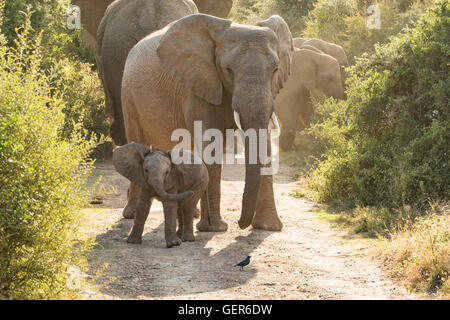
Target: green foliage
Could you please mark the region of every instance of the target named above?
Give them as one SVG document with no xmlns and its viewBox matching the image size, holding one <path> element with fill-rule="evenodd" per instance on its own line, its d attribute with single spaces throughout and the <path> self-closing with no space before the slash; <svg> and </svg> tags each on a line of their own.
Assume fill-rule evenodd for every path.
<svg viewBox="0 0 450 320">
<path fill-rule="evenodd" d="M 96 72 L 92 70 L 90 65 L 86 63 L 74 63 L 66 58 L 55 63 L 55 67 L 52 69 L 53 73 L 53 81 L 52 85 L 65 102 L 65 106 L 62 111 L 65 115 L 65 122 L 63 130 L 63 135 L 69 137 L 75 129 L 77 124 L 82 123 L 82 126 L 86 133 L 88 139 L 104 140 L 109 132 L 109 124 L 106 112 L 103 89 L 99 78 Z"/>
<path fill-rule="evenodd" d="M 47 65 L 66 57 L 73 59 L 78 59 L 82 62 L 94 63 L 93 55 L 86 49 L 81 40 L 81 32 L 68 30 L 66 25 L 67 15 L 66 10 L 70 3 L 70 0 L 16 0 L 12 1 L 6 1 L 5 6 L 4 19 L 2 28 L 2 32 L 6 37 L 8 45 L 13 45 L 18 33 L 16 31 L 24 25 L 25 21 L 25 16 L 23 13 L 30 10 L 34 13 L 31 17 L 31 36 L 35 36 L 42 31 L 42 48 L 44 56 L 43 64 Z"/>
<path fill-rule="evenodd" d="M 450 136 L 449 106 L 450 88 L 449 65 L 450 57 L 449 10 L 446 0 L 442 0 L 426 14 L 418 25 L 391 39 L 390 43 L 377 47 L 374 55 L 364 55 L 350 71 L 348 97 L 346 101 L 329 100 L 319 106 L 317 119 L 312 131 L 325 147 L 324 159 L 313 173 L 311 186 L 320 201 L 350 202 L 354 204 L 374 206 L 400 207 L 406 204 L 421 206 L 426 206 L 430 199 L 448 199 L 450 194 L 450 168 L 449 164 Z"/>
<path fill-rule="evenodd" d="M 422 13 L 429 7 L 433 0 L 381 0 L 377 1 L 371 0 L 319 0 L 310 14 L 306 23 L 306 28 L 301 34 L 307 38 L 318 38 L 341 45 L 345 50 L 352 64 L 355 58 L 366 52 L 374 52 L 375 48 L 375 44 L 388 42 L 390 36 L 396 35 L 404 28 L 415 24 Z M 367 16 L 366 11 L 368 6 L 375 3 L 380 7 L 381 13 L 381 30 L 374 29 L 369 30 L 366 25 Z"/>
<path fill-rule="evenodd" d="M 301 32 L 305 27 L 306 20 L 310 11 L 314 8 L 314 4 L 315 4 L 317 0 L 275 0 L 275 6 L 277 13 L 285 19 L 289 26 L 293 35 L 295 36 L 300 35 Z"/>
<path fill-rule="evenodd" d="M 254 25 L 256 22 L 264 20 L 269 17 L 272 13 L 274 9 L 274 0 L 264 0 L 260 1 L 256 0 L 238 0 L 233 2 L 233 7 L 231 11 L 229 19 L 239 23 Z"/>
<path fill-rule="evenodd" d="M 238 0 L 233 2 L 233 8 L 230 15 L 231 20 L 241 23 L 254 25 L 255 23 L 266 19 L 272 15 L 277 14 L 281 16 L 285 19 L 294 35 L 298 35 L 305 26 L 305 21 L 309 11 L 313 9 L 313 5 L 317 0 Z"/>
<path fill-rule="evenodd" d="M 93 71 L 93 57 L 84 46 L 81 41 L 80 31 L 72 31 L 67 29 L 66 25 L 67 15 L 66 10 L 71 0 L 45 1 L 36 0 L 30 1 L 6 1 L 4 24 L 2 29 L 7 41 L 8 46 L 14 47 L 26 18 L 25 12 L 30 9 L 33 13 L 30 17 L 30 25 L 27 30 L 30 38 L 37 37 L 40 33 L 42 37 L 42 58 L 40 62 L 41 69 L 44 73 L 52 75 L 52 92 L 58 92 L 65 103 L 63 110 L 65 117 L 63 133 L 66 137 L 70 136 L 75 128 L 75 124 L 81 123 L 87 139 L 95 138 L 99 141 L 104 141 L 109 134 L 109 125 L 101 82 L 96 71 Z M 98 157 L 107 154 L 109 143 L 105 143 L 97 148 Z"/>
<path fill-rule="evenodd" d="M 84 203 L 85 197 L 84 184 L 92 165 L 85 160 L 93 143 L 82 138 L 80 126 L 76 127 L 69 136 L 63 134 L 65 128 L 63 111 L 65 106 L 58 92 L 51 93 L 51 80 L 41 68 L 42 56 L 39 35 L 31 42 L 30 13 L 25 18 L 25 27 L 16 39 L 14 47 L 6 47 L 6 39 L 0 34 L 0 213 L 0 299 L 55 299 L 76 297 L 76 291 L 67 286 L 68 277 L 67 268 L 73 265 L 82 268 L 86 266 L 85 253 L 90 245 L 80 239 L 79 227 L 81 216 L 78 208 Z"/>
</svg>

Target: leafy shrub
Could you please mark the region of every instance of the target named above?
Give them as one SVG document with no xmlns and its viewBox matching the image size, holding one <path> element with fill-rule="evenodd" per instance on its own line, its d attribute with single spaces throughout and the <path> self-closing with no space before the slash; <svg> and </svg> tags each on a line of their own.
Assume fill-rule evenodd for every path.
<svg viewBox="0 0 450 320">
<path fill-rule="evenodd" d="M 103 141 L 109 135 L 109 122 L 106 114 L 106 110 L 102 85 L 97 73 L 91 70 L 91 65 L 84 63 L 75 63 L 68 59 L 63 59 L 55 63 L 53 70 L 53 80 L 52 85 L 65 102 L 65 106 L 62 111 L 65 115 L 65 122 L 63 130 L 63 135 L 69 137 L 76 128 L 77 125 L 81 123 L 88 140 L 93 139 L 97 141 Z"/>
<path fill-rule="evenodd" d="M 94 155 L 98 157 L 107 156 L 111 150 L 111 143 L 106 141 L 109 134 L 109 123 L 105 105 L 103 89 L 98 75 L 91 64 L 94 59 L 81 42 L 80 31 L 68 30 L 66 26 L 67 15 L 65 11 L 71 0 L 45 1 L 20 1 L 13 2 L 6 2 L 3 29 L 9 46 L 14 47 L 17 36 L 16 31 L 26 19 L 24 12 L 29 11 L 33 13 L 30 17 L 30 25 L 28 29 L 31 38 L 42 34 L 42 49 L 41 70 L 45 73 L 53 75 L 51 84 L 53 91 L 59 92 L 60 96 L 66 103 L 63 109 L 65 116 L 65 121 L 63 133 L 67 137 L 71 135 L 75 128 L 75 124 L 81 123 L 87 139 L 95 138 L 98 142 L 104 142 L 96 148 Z"/>
<path fill-rule="evenodd" d="M 285 19 L 294 35 L 299 35 L 304 28 L 306 19 L 309 11 L 313 9 L 313 4 L 318 0 L 239 0 L 233 2 L 233 8 L 230 15 L 230 19 L 237 22 L 252 25 L 259 21 L 265 20 L 272 15 L 277 14 L 281 16 Z"/>
<path fill-rule="evenodd" d="M 450 261 L 449 257 L 450 249 L 450 211 L 448 205 L 441 205 L 431 209 L 427 216 L 421 218 L 413 225 L 406 227 L 400 232 L 394 234 L 391 240 L 387 242 L 386 248 L 383 254 L 383 260 L 389 271 L 392 276 L 406 280 L 409 287 L 414 290 L 431 293 L 438 293 L 450 298 Z"/>
<path fill-rule="evenodd" d="M 364 55 L 350 71 L 348 99 L 344 101 L 327 100 L 318 110 L 320 122 L 314 124 L 312 131 L 326 146 L 325 157 L 313 174 L 311 185 L 320 201 L 351 201 L 355 204 L 374 206 L 399 207 L 406 204 L 426 206 L 430 199 L 448 199 L 450 191 L 450 172 L 448 152 L 450 148 L 450 127 L 448 102 L 450 98 L 450 78 L 448 74 L 449 48 L 450 39 L 447 1 L 440 0 L 433 10 L 429 11 L 417 26 L 392 39 L 390 43 L 377 47 L 373 56 Z"/>
<path fill-rule="evenodd" d="M 86 155 L 94 144 L 81 138 L 80 130 L 73 130 L 70 136 L 64 138 L 64 104 L 57 92 L 50 93 L 51 87 L 49 79 L 40 68 L 42 55 L 39 36 L 34 43 L 31 39 L 29 13 L 26 26 L 17 40 L 14 47 L 7 47 L 5 38 L 0 35 L 0 212 L 0 298 L 15 299 L 39 299 L 72 298 L 76 296 L 76 292 L 67 286 L 68 275 L 67 268 L 73 265 L 83 268 L 85 264 L 85 254 L 89 244 L 80 240 L 78 228 L 81 217 L 78 208 L 84 201 L 85 192 L 82 187 L 91 168 L 91 164 L 85 161 Z"/>
<path fill-rule="evenodd" d="M 318 0 L 314 8 L 310 13 L 306 23 L 306 27 L 301 34 L 305 37 L 310 38 L 318 38 L 341 45 L 347 53 L 350 62 L 353 63 L 355 58 L 366 52 L 374 52 L 376 43 L 386 43 L 390 36 L 397 35 L 403 28 L 414 25 L 422 13 L 429 7 L 433 0 L 381 0 L 377 1 L 371 0 Z M 375 3 L 380 7 L 381 13 L 381 29 L 375 29 L 369 30 L 366 26 L 366 22 L 367 16 L 366 11 L 368 6 Z"/>
<path fill-rule="evenodd" d="M 81 40 L 81 32 L 76 30 L 68 30 L 66 25 L 67 15 L 66 10 L 70 3 L 70 0 L 16 0 L 5 2 L 4 19 L 2 27 L 2 33 L 6 36 L 7 44 L 10 46 L 14 45 L 14 40 L 17 39 L 17 29 L 22 27 L 25 22 L 25 15 L 22 13 L 30 11 L 34 13 L 30 18 L 30 30 L 31 36 L 37 36 L 42 30 L 42 49 L 44 57 L 43 62 L 46 67 L 53 65 L 53 62 L 65 58 L 77 59 L 83 62 L 94 63 L 94 56 L 86 49 Z"/>
</svg>

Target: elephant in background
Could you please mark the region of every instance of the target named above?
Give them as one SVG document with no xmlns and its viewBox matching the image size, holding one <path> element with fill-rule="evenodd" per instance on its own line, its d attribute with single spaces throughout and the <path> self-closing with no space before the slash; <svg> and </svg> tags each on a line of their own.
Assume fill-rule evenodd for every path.
<svg viewBox="0 0 450 320">
<path fill-rule="evenodd" d="M 96 38 L 97 32 L 98 27 L 102 19 L 107 8 L 114 0 L 71 0 L 71 4 L 79 7 L 81 12 L 82 35 L 82 39 L 87 48 L 94 54 L 97 65 L 99 62 L 99 51 L 97 42 Z"/>
<path fill-rule="evenodd" d="M 313 108 L 310 98 L 310 90 L 321 90 L 325 95 L 340 99 L 345 98 L 345 90 L 342 84 L 339 62 L 333 57 L 320 51 L 317 48 L 305 45 L 301 49 L 295 48 L 292 63 L 291 74 L 287 81 L 275 100 L 275 109 L 281 123 L 282 128 L 280 136 L 280 146 L 282 150 L 290 150 L 293 145 L 296 133 L 300 128 L 300 124 L 303 128 L 308 125 L 307 120 L 311 116 Z M 299 116 L 302 116 L 303 123 L 299 123 Z"/>
<path fill-rule="evenodd" d="M 259 142 L 253 149 L 258 154 L 264 153 L 271 157 L 270 131 L 266 138 L 259 129 L 267 129 L 270 119 L 274 118 L 274 99 L 289 75 L 293 49 L 292 35 L 286 23 L 280 16 L 274 16 L 253 26 L 242 25 L 208 15 L 194 14 L 181 19 L 141 40 L 130 52 L 125 67 L 122 86 L 122 103 L 127 138 L 138 143 L 151 144 L 162 151 L 172 149 L 177 143 L 170 140 L 174 129 L 186 128 L 194 138 L 194 121 L 202 121 L 202 134 L 209 129 L 214 129 L 225 135 L 225 130 L 239 128 L 245 130 L 254 129 L 257 139 L 266 139 L 266 148 Z M 239 226 L 246 229 L 251 223 L 255 229 L 282 230 L 282 225 L 275 206 L 272 175 L 261 175 L 261 170 L 269 165 L 260 159 L 251 164 L 250 159 L 250 141 L 245 139 L 245 185 Z M 225 231 L 227 227 L 220 214 L 220 191 L 222 166 L 220 158 L 220 163 L 208 164 L 209 182 L 206 196 L 201 199 L 201 219 L 197 226 L 198 231 Z M 133 216 L 136 209 L 139 187 L 131 183 L 128 203 L 124 210 L 124 216 Z M 203 148 L 208 147 L 209 142 L 203 142 Z"/>
<path fill-rule="evenodd" d="M 209 14 L 225 17 L 231 9 L 232 0 L 196 0 L 195 3 L 191 0 L 71 0 L 72 4 L 80 7 L 81 15 L 83 42 L 94 54 L 105 92 L 106 105 L 111 121 L 110 134 L 116 145 L 126 144 L 126 140 L 121 107 L 120 88 L 123 69 L 128 52 L 137 42 L 150 33 L 159 29 L 171 22 L 187 15 L 198 12 L 196 4 Z M 111 3 L 111 9 L 107 9 Z"/>
<path fill-rule="evenodd" d="M 345 89 L 345 83 L 347 76 L 345 70 L 349 65 L 348 59 L 346 54 L 342 46 L 319 39 L 315 38 L 309 39 L 298 37 L 294 39 L 294 47 L 298 48 L 302 48 L 304 46 L 310 46 L 316 48 L 325 53 L 335 58 L 338 62 L 340 66 L 341 77 L 343 86 Z"/>
<path fill-rule="evenodd" d="M 123 115 L 121 105 L 121 84 L 124 66 L 129 52 L 137 42 L 154 31 L 162 28 L 173 21 L 193 13 L 198 13 L 197 7 L 192 0 L 117 0 L 108 7 L 97 31 L 97 39 L 101 57 L 101 63 L 103 70 L 103 79 L 107 108 L 109 112 L 113 117 L 110 131 L 112 138 L 117 145 L 122 145 L 127 142 L 123 120 Z"/>
<path fill-rule="evenodd" d="M 299 85 L 296 92 L 287 90 L 277 98 L 276 108 L 283 126 L 280 137 L 280 146 L 282 150 L 287 151 L 292 149 L 294 142 L 296 132 L 309 126 L 314 111 L 312 102 L 310 98 L 310 90 L 303 85 Z M 294 47 L 298 49 L 304 49 L 309 50 L 318 54 L 322 53 L 332 57 L 336 60 L 339 66 L 341 87 L 337 90 L 336 85 L 324 89 L 316 88 L 324 93 L 328 96 L 345 99 L 345 84 L 347 76 L 345 70 L 349 65 L 345 52 L 341 46 L 318 39 L 309 39 L 298 37 L 293 39 Z M 296 75 L 292 74 L 291 77 L 296 79 Z M 291 89 L 296 86 L 290 84 Z M 334 75 L 335 80 L 338 75 Z M 343 90 L 343 95 L 339 92 Z M 321 84 L 321 81 L 316 82 Z"/>
<path fill-rule="evenodd" d="M 79 7 L 81 12 L 82 35 L 82 39 L 87 48 L 95 55 L 97 65 L 99 62 L 99 52 L 97 40 L 97 30 L 108 6 L 116 0 L 71 0 L 71 4 Z M 233 4 L 233 0 L 194 0 L 199 12 L 212 15 L 223 18 L 226 18 L 230 12 Z"/>
<path fill-rule="evenodd" d="M 207 169 L 203 163 L 195 164 L 194 159 L 195 155 L 191 151 L 182 150 L 163 152 L 141 144 L 131 143 L 116 148 L 113 154 L 113 162 L 118 172 L 138 186 L 141 190 L 138 198 L 133 228 L 127 240 L 128 243 L 141 243 L 144 225 L 150 210 L 152 200 L 155 198 L 163 202 L 165 225 L 165 238 L 167 247 L 179 246 L 182 241 L 194 241 L 193 220 L 197 204 L 207 187 L 209 180 Z M 189 156 L 190 164 L 179 163 L 174 157 L 184 158 Z M 178 232 L 176 230 L 178 217 Z"/>
</svg>

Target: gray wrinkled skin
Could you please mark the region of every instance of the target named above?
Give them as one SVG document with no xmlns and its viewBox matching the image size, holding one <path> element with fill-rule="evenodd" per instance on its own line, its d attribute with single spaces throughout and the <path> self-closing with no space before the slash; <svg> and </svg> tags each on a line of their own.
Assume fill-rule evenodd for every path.
<svg viewBox="0 0 450 320">
<path fill-rule="evenodd" d="M 113 154 L 113 162 L 117 171 L 132 182 L 140 187 L 140 192 L 136 202 L 133 228 L 126 242 L 138 244 L 142 242 L 142 235 L 144 227 L 151 205 L 151 201 L 155 198 L 163 202 L 165 222 L 165 236 L 167 247 L 179 246 L 183 241 L 194 241 L 193 221 L 196 208 L 198 202 L 206 190 L 209 180 L 205 164 L 174 164 L 171 158 L 172 154 L 155 150 L 144 145 L 133 142 L 120 147 L 116 148 Z M 190 151 L 182 151 L 192 159 L 193 155 Z M 178 232 L 176 229 L 178 218 Z"/>
</svg>

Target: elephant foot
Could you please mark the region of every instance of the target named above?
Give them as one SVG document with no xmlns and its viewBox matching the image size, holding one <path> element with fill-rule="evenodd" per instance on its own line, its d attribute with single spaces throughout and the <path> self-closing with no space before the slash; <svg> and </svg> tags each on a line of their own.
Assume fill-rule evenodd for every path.
<svg viewBox="0 0 450 320">
<path fill-rule="evenodd" d="M 195 237 L 193 233 L 191 234 L 184 234 L 181 239 L 184 242 L 193 242 L 195 241 Z"/>
<path fill-rule="evenodd" d="M 127 239 L 127 243 L 136 244 L 141 244 L 142 242 L 142 236 L 139 234 L 135 234 L 131 233 Z"/>
<path fill-rule="evenodd" d="M 123 210 L 122 214 L 125 219 L 134 219 L 136 210 L 136 204 L 127 203 L 127 204 Z"/>
<path fill-rule="evenodd" d="M 198 231 L 205 232 L 222 232 L 227 230 L 228 226 L 226 222 L 221 219 L 215 219 L 209 223 L 208 219 L 202 219 L 197 223 L 196 227 Z"/>
<path fill-rule="evenodd" d="M 283 227 L 283 225 L 277 214 L 273 214 L 267 215 L 262 214 L 258 216 L 256 214 L 252 222 L 252 227 L 256 229 L 258 229 L 270 231 L 281 231 Z"/>
<path fill-rule="evenodd" d="M 178 236 L 172 239 L 166 239 L 166 244 L 168 248 L 172 248 L 172 247 L 181 245 L 182 241 Z"/>
</svg>

